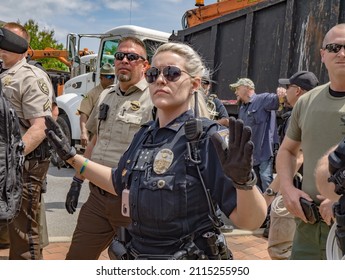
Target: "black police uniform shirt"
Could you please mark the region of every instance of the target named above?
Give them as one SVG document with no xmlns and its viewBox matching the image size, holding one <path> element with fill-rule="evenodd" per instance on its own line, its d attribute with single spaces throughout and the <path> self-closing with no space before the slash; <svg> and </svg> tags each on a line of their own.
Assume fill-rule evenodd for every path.
<svg viewBox="0 0 345 280">
<path fill-rule="evenodd" d="M 132 237 L 131 245 L 140 253 L 161 254 L 174 254 L 181 245 L 181 240 L 193 233 L 197 236 L 213 228 L 212 224 L 209 218 L 209 210 L 205 193 L 200 181 L 195 164 L 188 160 L 187 151 L 187 140 L 182 129 L 185 121 L 193 117 L 192 111 L 187 111 L 164 128 L 159 128 L 158 122 L 151 122 L 141 128 L 134 138 L 132 143 L 121 159 L 117 169 L 113 169 L 113 179 L 116 193 L 120 195 L 125 188 L 130 188 L 130 216 L 133 222 L 127 227 Z M 228 132 L 224 128 L 212 121 L 204 119 L 203 123 L 208 123 L 207 132 L 200 138 L 199 145 L 201 162 L 199 166 L 206 188 L 210 190 L 213 199 L 225 215 L 229 216 L 236 206 L 236 191 L 230 179 L 223 174 L 221 165 L 212 142 L 209 136 L 218 131 Z"/>
</svg>

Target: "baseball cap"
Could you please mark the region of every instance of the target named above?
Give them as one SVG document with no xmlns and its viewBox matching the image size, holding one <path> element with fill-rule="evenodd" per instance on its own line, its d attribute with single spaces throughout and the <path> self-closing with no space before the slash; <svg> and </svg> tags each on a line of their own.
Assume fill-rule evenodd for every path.
<svg viewBox="0 0 345 280">
<path fill-rule="evenodd" d="M 231 90 L 235 90 L 238 87 L 242 85 L 243 86 L 247 86 L 252 89 L 255 89 L 255 85 L 254 85 L 253 81 L 248 78 L 239 78 L 237 82 L 229 85 L 229 86 Z"/>
<path fill-rule="evenodd" d="M 304 71 L 298 71 L 297 73 L 293 74 L 290 78 L 286 79 L 282 78 L 278 80 L 279 84 L 284 85 L 286 85 L 293 84 L 298 86 L 305 90 L 310 90 L 317 86 L 319 82 L 317 78 L 312 72 Z"/>
<path fill-rule="evenodd" d="M 103 75 L 115 75 L 115 69 L 110 63 L 106 63 L 101 67 L 100 74 Z"/>
<path fill-rule="evenodd" d="M 210 71 L 207 69 L 205 69 L 202 76 L 201 81 L 202 83 L 209 84 L 211 83 L 210 75 Z"/>
</svg>

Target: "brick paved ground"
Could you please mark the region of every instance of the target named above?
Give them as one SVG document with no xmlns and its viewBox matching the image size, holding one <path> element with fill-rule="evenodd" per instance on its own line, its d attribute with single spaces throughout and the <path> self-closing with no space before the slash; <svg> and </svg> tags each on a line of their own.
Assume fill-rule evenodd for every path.
<svg viewBox="0 0 345 280">
<path fill-rule="evenodd" d="M 260 232 L 255 234 L 239 234 L 235 231 L 234 233 L 226 234 L 227 242 L 233 253 L 236 260 L 271 260 L 267 252 L 267 239 L 263 238 Z M 70 244 L 69 242 L 51 242 L 48 246 L 44 248 L 44 260 L 64 260 L 68 249 Z M 4 250 L 0 250 L 0 259 L 8 259 L 8 249 Z M 106 250 L 101 254 L 100 260 L 105 260 L 109 259 Z"/>
</svg>

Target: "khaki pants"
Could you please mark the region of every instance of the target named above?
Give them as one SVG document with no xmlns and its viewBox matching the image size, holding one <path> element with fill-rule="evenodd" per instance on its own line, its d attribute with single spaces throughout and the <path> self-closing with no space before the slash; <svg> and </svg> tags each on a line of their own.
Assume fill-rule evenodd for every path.
<svg viewBox="0 0 345 280">
<path fill-rule="evenodd" d="M 296 225 L 295 221 L 294 216 L 289 213 L 283 203 L 282 195 L 278 195 L 274 200 L 271 205 L 270 218 L 270 225 L 268 241 L 268 252 L 272 260 L 288 260 L 291 254 L 292 244 L 294 236 Z"/>
</svg>

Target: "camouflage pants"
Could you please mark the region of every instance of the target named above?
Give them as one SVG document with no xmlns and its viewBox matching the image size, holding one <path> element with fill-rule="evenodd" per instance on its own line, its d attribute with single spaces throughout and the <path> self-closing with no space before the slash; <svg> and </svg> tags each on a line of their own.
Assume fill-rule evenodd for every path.
<svg viewBox="0 0 345 280">
<path fill-rule="evenodd" d="M 43 160 L 31 159 L 25 161 L 24 167 L 23 180 L 24 181 L 22 203 L 19 214 L 12 223 L 8 225 L 10 240 L 10 250 L 9 259 L 13 259 L 17 260 L 24 259 L 30 259 L 34 260 L 42 258 L 41 253 L 40 218 L 41 196 L 41 189 L 46 180 L 46 176 L 49 166 L 49 160 Z"/>
</svg>

